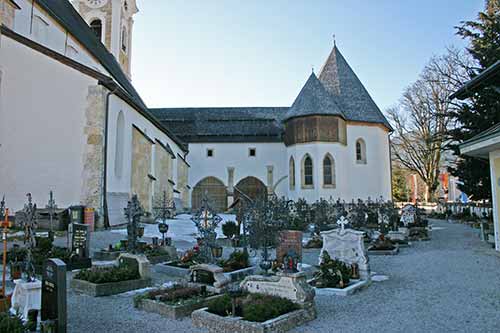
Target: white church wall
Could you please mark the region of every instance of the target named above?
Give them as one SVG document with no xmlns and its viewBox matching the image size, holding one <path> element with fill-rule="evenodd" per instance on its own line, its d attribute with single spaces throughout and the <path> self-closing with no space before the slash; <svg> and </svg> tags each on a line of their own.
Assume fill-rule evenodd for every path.
<svg viewBox="0 0 500 333">
<path fill-rule="evenodd" d="M 282 176 L 287 176 L 287 170 L 285 166 L 285 146 L 281 143 L 191 143 L 189 146 L 189 153 L 187 159 L 191 166 L 189 183 L 192 188 L 201 180 L 206 177 L 211 176 L 216 177 L 228 187 L 228 167 L 234 167 L 234 185 L 244 178 L 250 176 L 256 177 L 260 180 L 267 186 L 267 166 L 273 166 L 274 174 L 273 178 L 276 183 Z M 256 157 L 250 157 L 249 153 L 250 148 L 256 148 Z M 213 149 L 214 157 L 207 157 L 207 149 Z M 279 195 L 286 195 L 283 191 L 283 185 L 278 186 Z"/>
<path fill-rule="evenodd" d="M 159 139 L 164 145 L 169 144 L 177 158 L 177 154 L 184 155 L 182 150 L 176 143 L 154 124 L 117 96 L 113 95 L 110 98 L 108 132 L 108 139 L 107 143 L 108 147 L 107 156 L 108 166 L 107 170 L 108 188 L 108 192 L 129 193 L 131 188 L 132 146 L 132 129 L 134 125 L 146 134 L 151 140 Z M 123 162 L 121 175 L 115 172 L 116 168 L 115 165 L 118 116 L 121 110 L 123 114 L 124 124 L 122 162 Z M 151 175 L 155 176 L 154 159 L 154 153 L 155 149 L 152 149 L 152 156 Z M 176 182 L 177 176 L 177 163 L 173 163 L 173 181 Z"/>
<path fill-rule="evenodd" d="M 96 80 L 85 75 L 21 44 L 3 35 L 2 38 L 0 63 L 3 73 L 1 85 L 0 110 L 0 154 L 2 162 L 0 166 L 0 194 L 5 193 L 8 206 L 14 210 L 22 209 L 26 193 L 31 192 L 35 202 L 42 206 L 47 202 L 49 190 L 54 190 L 57 204 L 61 207 L 80 203 L 83 163 L 83 150 L 85 143 L 83 128 L 88 87 L 97 84 Z M 50 77 L 50 84 L 46 83 Z"/>
<path fill-rule="evenodd" d="M 16 11 L 14 31 L 24 36 L 61 54 L 69 57 L 104 74 L 109 76 L 109 74 L 93 56 L 70 35 L 53 19 L 40 7 L 29 0 L 16 0 L 21 9 Z"/>
<path fill-rule="evenodd" d="M 289 197 L 294 200 L 305 198 L 308 202 L 313 202 L 321 198 L 327 199 L 331 198 L 335 199 L 340 198 L 347 201 L 360 198 L 365 200 L 369 197 L 375 199 L 383 196 L 385 200 L 391 199 L 390 167 L 387 132 L 376 126 L 365 126 L 349 125 L 347 129 L 347 146 L 339 143 L 311 143 L 294 145 L 287 148 L 287 171 L 290 159 L 293 155 L 295 162 L 295 189 L 289 191 Z M 323 187 L 323 160 L 327 153 L 334 158 L 335 170 L 335 187 Z M 311 156 L 313 163 L 313 188 L 302 188 L 302 180 L 301 173 L 303 157 L 307 154 Z M 367 164 L 358 164 L 356 160 L 355 141 L 361 137 L 366 143 Z M 286 184 L 288 190 L 289 188 L 289 179 Z"/>
</svg>

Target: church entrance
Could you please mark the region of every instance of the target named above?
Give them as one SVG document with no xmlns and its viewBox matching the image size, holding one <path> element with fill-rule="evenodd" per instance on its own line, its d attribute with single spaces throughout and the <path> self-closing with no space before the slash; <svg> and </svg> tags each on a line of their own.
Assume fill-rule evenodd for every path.
<svg viewBox="0 0 500 333">
<path fill-rule="evenodd" d="M 193 188 L 192 195 L 192 209 L 195 210 L 199 209 L 201 206 L 203 197 L 205 192 L 209 200 L 209 203 L 216 212 L 223 212 L 228 208 L 227 199 L 227 192 L 226 187 L 223 182 L 218 179 L 214 177 L 207 177 L 198 182 L 197 185 Z"/>
<path fill-rule="evenodd" d="M 267 196 L 267 188 L 264 183 L 255 177 L 249 176 L 239 181 L 235 187 L 234 195 L 235 201 L 237 200 L 242 193 L 247 196 L 254 200 L 260 198 Z"/>
</svg>

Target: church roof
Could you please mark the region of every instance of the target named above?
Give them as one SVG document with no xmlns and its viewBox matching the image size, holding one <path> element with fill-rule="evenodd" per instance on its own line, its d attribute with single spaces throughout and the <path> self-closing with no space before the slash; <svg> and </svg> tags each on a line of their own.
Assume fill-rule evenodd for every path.
<svg viewBox="0 0 500 333">
<path fill-rule="evenodd" d="M 208 107 L 206 108 L 164 108 L 150 109 L 150 111 L 164 126 L 168 126 L 175 134 L 183 140 L 189 142 L 281 142 L 281 138 L 282 130 L 281 121 L 289 107 Z"/>
<path fill-rule="evenodd" d="M 297 117 L 312 115 L 332 115 L 345 117 L 336 101 L 335 102 L 336 97 L 328 92 L 313 72 L 305 84 L 291 107 L 288 111 L 284 120 L 286 120 Z"/>
<path fill-rule="evenodd" d="M 347 120 L 378 123 L 382 123 L 390 129 L 392 129 L 389 123 L 369 94 L 359 79 L 335 45 L 322 68 L 319 76 L 319 80 L 327 90 L 337 98 L 337 102 L 341 108 Z"/>
<path fill-rule="evenodd" d="M 35 2 L 41 6 L 47 12 L 85 47 L 102 65 L 125 91 L 128 93 L 135 103 L 145 109 L 147 108 L 140 96 L 128 79 L 115 58 L 98 39 L 68 0 L 35 0 Z"/>
</svg>

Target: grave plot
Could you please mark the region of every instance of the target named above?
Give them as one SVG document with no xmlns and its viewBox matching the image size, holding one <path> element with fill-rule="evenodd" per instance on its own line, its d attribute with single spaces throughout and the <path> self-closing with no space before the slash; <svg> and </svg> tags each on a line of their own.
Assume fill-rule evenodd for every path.
<svg viewBox="0 0 500 333">
<path fill-rule="evenodd" d="M 150 275 L 150 264 L 145 256 L 141 255 L 136 255 L 125 253 L 120 256 L 114 267 L 84 269 L 75 274 L 71 282 L 71 287 L 76 291 L 96 297 L 101 296 L 107 296 L 121 293 L 133 290 L 145 288 L 152 285 L 152 281 Z"/>
<path fill-rule="evenodd" d="M 428 226 L 428 220 L 423 218 L 422 217 L 418 208 L 419 207 L 409 204 L 403 207 L 401 211 L 401 227 L 406 228 L 402 230 L 407 234 L 408 240 L 413 241 L 426 241 L 430 240 L 430 232 Z"/>
<path fill-rule="evenodd" d="M 207 329 L 211 332 L 282 332 L 290 330 L 316 318 L 316 312 L 314 304 L 314 291 L 307 283 L 305 273 L 301 272 L 293 273 L 280 272 L 273 276 L 261 276 L 257 275 L 249 276 L 241 283 L 240 288 L 232 288 L 220 298 L 209 303 L 208 307 L 193 312 L 191 316 L 194 326 Z"/>
<path fill-rule="evenodd" d="M 350 295 L 359 290 L 366 287 L 370 284 L 370 273 L 369 260 L 365 250 L 363 239 L 365 233 L 350 229 L 345 229 L 345 225 L 349 223 L 347 219 L 342 217 L 337 223 L 341 227 L 338 229 L 322 232 L 323 240 L 323 247 L 320 254 L 319 265 L 319 270 L 309 282 L 316 290 L 318 294 L 323 294 L 345 296 Z"/>
<path fill-rule="evenodd" d="M 193 311 L 207 306 L 210 302 L 222 297 L 223 295 L 209 291 L 206 287 L 191 283 L 176 284 L 169 288 L 162 288 L 154 289 L 143 294 L 134 297 L 134 306 L 141 310 L 149 312 L 157 313 L 170 319 L 176 320 L 190 315 Z"/>
</svg>

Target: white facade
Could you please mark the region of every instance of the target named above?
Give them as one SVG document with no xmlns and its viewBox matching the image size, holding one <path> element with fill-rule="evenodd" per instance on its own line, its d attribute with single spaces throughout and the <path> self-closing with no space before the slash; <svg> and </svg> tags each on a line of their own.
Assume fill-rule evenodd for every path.
<svg viewBox="0 0 500 333">
<path fill-rule="evenodd" d="M 215 177 L 229 187 L 228 168 L 234 168 L 234 185 L 244 178 L 251 176 L 258 179 L 267 186 L 273 188 L 276 195 L 295 200 L 303 198 L 309 202 L 313 202 L 320 199 L 339 198 L 348 201 L 366 198 L 392 200 L 389 145 L 388 131 L 380 126 L 354 125 L 347 125 L 347 145 L 340 143 L 323 143 L 319 142 L 300 144 L 287 147 L 282 143 L 189 143 L 189 151 L 188 160 L 191 165 L 190 185 L 193 189 L 200 181 L 207 177 Z M 301 162 L 307 153 L 313 160 L 313 188 L 302 188 L 301 179 Z M 323 160 L 328 153 L 334 160 L 335 187 L 323 186 Z M 366 145 L 366 164 L 357 163 L 356 156 L 355 144 L 358 139 L 362 139 Z M 290 186 L 290 174 L 289 163 L 292 156 L 295 162 L 295 185 L 293 190 Z M 268 165 L 273 167 L 273 182 L 269 185 L 268 178 Z M 250 148 L 256 149 L 256 157 L 250 157 L 249 153 Z M 210 148 L 213 152 L 213 157 L 208 157 L 207 152 Z"/>
</svg>

